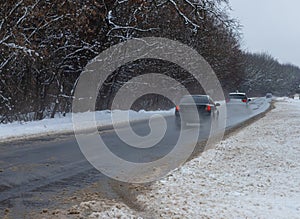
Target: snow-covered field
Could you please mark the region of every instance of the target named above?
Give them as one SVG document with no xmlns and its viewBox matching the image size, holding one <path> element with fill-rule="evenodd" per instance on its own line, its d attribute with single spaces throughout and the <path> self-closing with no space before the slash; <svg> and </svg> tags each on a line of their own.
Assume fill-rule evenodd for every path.
<svg viewBox="0 0 300 219">
<path fill-rule="evenodd" d="M 150 191 L 141 191 L 137 198 L 137 205 L 146 207 L 143 212 L 137 212 L 122 203 L 117 203 L 116 201 L 94 200 L 83 202 L 79 205 L 73 207 L 78 213 L 78 217 L 82 216 L 92 218 L 204 218 L 300 218 L 300 165 L 299 161 L 300 153 L 300 102 L 288 99 L 283 99 L 275 104 L 276 108 L 270 112 L 266 116 L 247 127 L 239 131 L 217 145 L 215 149 L 208 150 L 199 157 L 187 163 L 150 187 Z"/>
<path fill-rule="evenodd" d="M 73 132 L 72 113 L 66 115 L 66 117 L 57 117 L 53 119 L 45 119 L 40 121 L 22 122 L 16 122 L 8 124 L 0 124 L 0 142 L 12 139 L 18 139 L 54 134 Z M 149 118 L 155 114 L 160 114 L 166 116 L 174 114 L 174 109 L 170 109 L 169 111 L 145 111 L 143 110 L 138 112 L 132 111 L 127 111 L 131 122 L 145 119 Z M 111 119 L 113 113 L 119 113 L 116 111 L 103 110 L 95 112 L 95 118 L 97 126 L 100 127 L 112 125 L 112 117 Z M 114 121 L 114 124 L 118 123 L 119 124 L 125 122 L 125 118 L 119 118 L 118 121 Z M 85 124 L 84 128 L 89 128 L 89 121 L 84 120 Z M 85 116 L 84 114 L 90 114 L 88 113 L 83 113 L 80 115 L 84 118 L 85 117 L 90 117 L 87 115 Z"/>
</svg>

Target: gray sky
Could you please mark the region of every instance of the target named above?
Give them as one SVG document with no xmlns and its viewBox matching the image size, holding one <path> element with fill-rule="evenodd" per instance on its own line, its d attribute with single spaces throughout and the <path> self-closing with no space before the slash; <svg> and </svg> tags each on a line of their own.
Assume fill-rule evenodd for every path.
<svg viewBox="0 0 300 219">
<path fill-rule="evenodd" d="M 284 1 L 280 0 L 230 0 L 230 4 L 233 10 L 231 13 L 232 17 L 238 18 L 242 26 L 243 38 L 243 42 L 242 44 L 243 48 L 251 52 L 267 52 L 277 59 L 282 63 L 291 63 L 300 67 L 300 0 L 288 0 Z"/>
</svg>

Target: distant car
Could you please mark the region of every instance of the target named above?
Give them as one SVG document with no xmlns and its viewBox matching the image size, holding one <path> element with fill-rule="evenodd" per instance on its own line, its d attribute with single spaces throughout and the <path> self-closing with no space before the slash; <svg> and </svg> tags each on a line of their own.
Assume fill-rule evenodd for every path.
<svg viewBox="0 0 300 219">
<path fill-rule="evenodd" d="M 272 98 L 272 93 L 267 93 L 266 96 L 266 98 Z"/>
<path fill-rule="evenodd" d="M 219 112 L 217 107 L 221 105 L 219 103 L 215 103 L 210 96 L 206 95 L 186 95 L 181 99 L 179 104 L 175 109 L 175 115 L 177 118 L 181 117 L 181 122 L 184 122 L 185 124 L 190 123 L 198 123 L 202 120 L 207 120 L 212 118 L 217 119 L 219 115 Z"/>
<path fill-rule="evenodd" d="M 237 91 L 238 92 L 235 92 L 229 93 L 228 97 L 227 102 L 242 102 L 248 104 L 249 101 L 250 103 L 251 99 L 247 97 L 246 93 L 242 93 Z"/>
</svg>

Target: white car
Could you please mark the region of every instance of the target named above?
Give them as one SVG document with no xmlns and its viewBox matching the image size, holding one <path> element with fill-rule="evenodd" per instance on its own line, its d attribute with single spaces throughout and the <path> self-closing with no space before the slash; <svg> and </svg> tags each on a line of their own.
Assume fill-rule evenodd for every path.
<svg viewBox="0 0 300 219">
<path fill-rule="evenodd" d="M 247 103 L 251 101 L 250 97 L 249 99 L 245 93 L 237 92 L 239 91 L 235 92 L 229 93 L 229 97 L 228 95 L 229 99 L 228 97 L 227 102 L 242 102 L 247 104 L 249 104 Z"/>
</svg>

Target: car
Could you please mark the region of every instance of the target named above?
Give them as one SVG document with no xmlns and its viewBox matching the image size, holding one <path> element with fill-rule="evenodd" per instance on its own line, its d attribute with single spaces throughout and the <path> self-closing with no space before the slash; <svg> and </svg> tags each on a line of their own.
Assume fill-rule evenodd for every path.
<svg viewBox="0 0 300 219">
<path fill-rule="evenodd" d="M 220 105 L 219 103 L 215 103 L 212 98 L 208 95 L 187 95 L 182 97 L 178 106 L 176 106 L 175 111 L 175 115 L 178 120 L 179 117 L 184 124 L 185 125 L 189 123 L 200 123 L 200 121 L 206 121 L 212 119 L 218 119 L 219 113 L 218 108 Z"/>
<path fill-rule="evenodd" d="M 266 98 L 272 98 L 272 93 L 267 93 L 266 96 Z"/>
<path fill-rule="evenodd" d="M 229 93 L 228 97 L 227 102 L 242 102 L 248 104 L 251 100 L 251 99 L 247 97 L 246 93 L 242 93 L 242 92 L 237 91 L 235 92 Z"/>
</svg>

